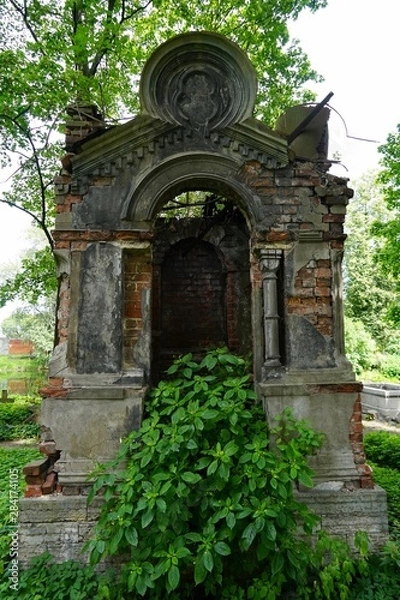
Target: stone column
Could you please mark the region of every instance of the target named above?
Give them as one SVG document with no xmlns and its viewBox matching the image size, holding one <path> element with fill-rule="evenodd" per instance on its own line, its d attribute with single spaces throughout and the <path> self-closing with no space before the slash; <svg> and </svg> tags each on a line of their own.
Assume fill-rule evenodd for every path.
<svg viewBox="0 0 400 600">
<path fill-rule="evenodd" d="M 264 369 L 281 366 L 280 354 L 279 331 L 278 297 L 277 282 L 277 272 L 280 265 L 282 254 L 282 250 L 278 249 L 262 249 L 260 257 L 260 264 L 262 276 L 263 304 L 264 334 Z"/>
</svg>

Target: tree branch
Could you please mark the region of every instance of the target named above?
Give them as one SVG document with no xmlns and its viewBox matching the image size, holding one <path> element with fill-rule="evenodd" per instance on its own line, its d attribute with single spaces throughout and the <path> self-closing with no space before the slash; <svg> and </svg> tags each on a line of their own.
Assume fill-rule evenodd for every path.
<svg viewBox="0 0 400 600">
<path fill-rule="evenodd" d="M 40 218 L 27 209 L 15 203 L 0 199 L 1 202 L 4 202 L 12 206 L 16 207 L 25 212 L 34 218 L 44 232 L 52 250 L 54 249 L 54 243 L 50 233 L 46 225 L 47 208 L 46 203 L 46 197 L 45 193 L 50 184 L 45 184 L 42 171 L 38 152 L 31 134 L 28 128 L 21 126 L 21 125 L 16 118 L 8 117 L 5 115 L 26 137 L 33 152 L 33 159 L 39 181 L 41 204 L 41 214 Z"/>
<path fill-rule="evenodd" d="M 108 4 L 106 21 L 106 25 L 104 26 L 102 43 L 100 48 L 95 55 L 91 65 L 86 74 L 90 77 L 94 77 L 103 58 L 109 52 L 111 43 L 115 40 L 116 34 L 114 33 L 110 34 L 107 25 L 110 25 L 112 18 L 116 2 L 116 0 L 109 0 Z M 126 5 L 124 0 L 121 9 L 121 16 L 118 22 L 120 26 L 140 13 L 145 11 L 152 2 L 152 0 L 148 0 L 145 5 L 139 7 L 128 14 L 126 14 Z"/>
<path fill-rule="evenodd" d="M 26 0 L 24 2 L 24 9 L 14 0 L 9 0 L 9 1 L 16 11 L 16 12 L 20 14 L 27 29 L 38 46 L 40 51 L 44 57 L 46 53 L 43 48 L 28 18 L 28 10 Z"/>
<path fill-rule="evenodd" d="M 42 222 L 39 217 L 29 210 L 11 201 L 0 198 L 0 202 L 7 205 L 12 208 L 15 208 L 23 212 L 28 215 L 38 224 L 45 234 L 52 251 L 53 251 L 54 247 L 54 243 L 51 237 L 51 235 L 46 226 Z"/>
</svg>

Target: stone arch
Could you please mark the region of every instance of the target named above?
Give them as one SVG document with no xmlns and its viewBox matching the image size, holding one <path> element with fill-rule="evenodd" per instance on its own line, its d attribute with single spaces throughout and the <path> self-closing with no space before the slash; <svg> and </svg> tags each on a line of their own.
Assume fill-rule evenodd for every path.
<svg viewBox="0 0 400 600">
<path fill-rule="evenodd" d="M 151 228 L 153 222 L 163 204 L 170 198 L 184 191 L 203 189 L 217 191 L 225 195 L 229 195 L 242 211 L 248 221 L 249 228 L 253 229 L 256 223 L 262 219 L 262 208 L 260 199 L 249 190 L 237 176 L 241 165 L 233 158 L 214 153 L 198 152 L 190 152 L 175 155 L 164 160 L 150 171 L 145 172 L 139 179 L 135 181 L 124 203 L 122 211 L 122 219 L 131 221 L 145 228 Z"/>
</svg>

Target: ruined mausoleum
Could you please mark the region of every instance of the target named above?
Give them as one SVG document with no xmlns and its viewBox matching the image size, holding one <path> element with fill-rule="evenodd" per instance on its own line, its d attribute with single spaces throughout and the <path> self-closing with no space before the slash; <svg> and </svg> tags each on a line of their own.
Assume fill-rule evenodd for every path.
<svg viewBox="0 0 400 600">
<path fill-rule="evenodd" d="M 226 38 L 212 33 L 191 33 L 175 37 L 158 48 L 146 63 L 140 82 L 141 113 L 125 124 L 107 128 L 93 106 L 71 108 L 67 131 L 67 154 L 55 183 L 57 215 L 54 235 L 59 276 L 56 342 L 42 408 L 43 460 L 25 468 L 28 484 L 21 505 L 21 559 L 25 560 L 48 549 L 57 559 L 76 558 L 96 518 L 96 506 L 86 506 L 87 476 L 97 462 L 114 457 L 122 437 L 140 424 L 149 386 L 157 382 L 175 358 L 188 352 L 201 356 L 208 348 L 225 345 L 230 351 L 253 356 L 255 386 L 269 422 L 287 406 L 327 436 L 322 450 L 310 460 L 315 471 L 315 488 L 297 494 L 322 516 L 322 527 L 351 541 L 357 529 L 367 530 L 376 548 L 387 538 L 386 498 L 383 490 L 374 486 L 363 452 L 360 389 L 344 351 L 341 267 L 345 237 L 343 227 L 347 205 L 352 194 L 345 179 L 331 175 L 327 152 L 329 108 L 323 105 L 290 109 L 279 121 L 274 131 L 253 116 L 257 87 L 255 70 L 241 50 Z"/>
</svg>

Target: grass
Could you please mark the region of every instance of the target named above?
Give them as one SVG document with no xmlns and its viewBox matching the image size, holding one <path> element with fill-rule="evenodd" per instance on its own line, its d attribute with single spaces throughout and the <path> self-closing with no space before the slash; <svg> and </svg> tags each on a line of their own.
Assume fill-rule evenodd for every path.
<svg viewBox="0 0 400 600">
<path fill-rule="evenodd" d="M 40 432 L 40 427 L 38 421 L 38 415 L 40 408 L 40 399 L 36 399 L 28 396 L 18 396 L 11 402 L 4 402 L 0 403 L 0 441 L 23 439 L 32 438 L 37 438 Z"/>
<path fill-rule="evenodd" d="M 31 375 L 43 371 L 43 363 L 41 360 L 27 356 L 10 356 L 6 355 L 4 356 L 0 356 L 0 374 L 8 376 L 6 377 L 17 376 L 21 376 L 21 373 L 28 373 Z"/>
</svg>

